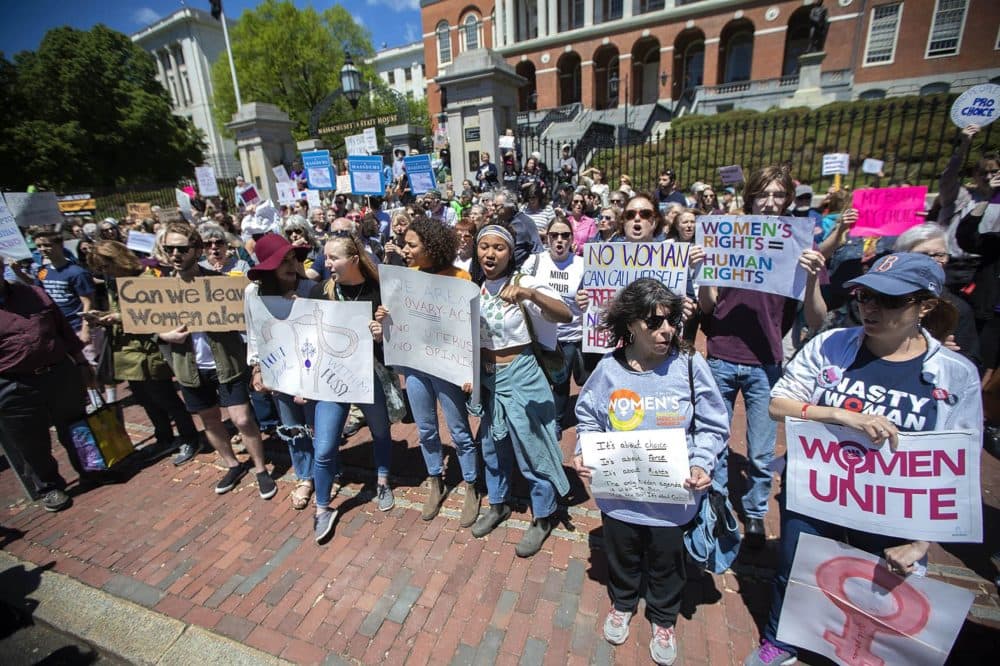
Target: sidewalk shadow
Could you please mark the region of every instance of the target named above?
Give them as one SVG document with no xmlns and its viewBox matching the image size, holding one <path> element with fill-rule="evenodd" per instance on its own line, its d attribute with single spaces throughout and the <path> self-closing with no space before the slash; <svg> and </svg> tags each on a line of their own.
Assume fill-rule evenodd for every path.
<svg viewBox="0 0 1000 666">
<path fill-rule="evenodd" d="M 1000 524 L 1000 510 L 983 502 L 982 509 L 982 523 L 984 527 L 983 534 L 984 539 L 982 543 L 939 543 L 942 549 L 959 559 L 965 566 L 973 571 L 979 576 L 989 581 L 994 580 L 999 573 L 991 561 L 991 555 L 1000 552 L 1000 530 L 989 528 Z"/>
<path fill-rule="evenodd" d="M 6 638 L 21 628 L 34 624 L 33 615 L 39 603 L 28 596 L 38 588 L 43 573 L 54 568 L 55 562 L 49 562 L 30 571 L 25 570 L 24 565 L 17 565 L 0 573 L 0 609 L 0 638 Z"/>
</svg>

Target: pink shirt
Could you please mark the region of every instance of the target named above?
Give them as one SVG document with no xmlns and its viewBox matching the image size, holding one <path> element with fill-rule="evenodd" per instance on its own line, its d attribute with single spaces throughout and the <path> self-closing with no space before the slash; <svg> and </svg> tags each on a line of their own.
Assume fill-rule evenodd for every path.
<svg viewBox="0 0 1000 666">
<path fill-rule="evenodd" d="M 576 254 L 582 256 L 584 244 L 594 236 L 597 232 L 596 221 L 592 218 L 582 215 L 578 220 L 570 215 L 567 219 L 572 223 L 574 244 L 576 248 Z"/>
</svg>

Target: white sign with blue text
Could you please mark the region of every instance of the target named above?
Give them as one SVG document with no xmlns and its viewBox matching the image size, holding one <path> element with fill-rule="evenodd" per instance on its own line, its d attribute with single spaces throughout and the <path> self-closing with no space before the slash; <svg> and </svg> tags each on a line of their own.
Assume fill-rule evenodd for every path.
<svg viewBox="0 0 1000 666">
<path fill-rule="evenodd" d="M 383 164 L 381 156 L 348 156 L 348 167 L 351 179 L 351 192 L 354 194 L 383 195 L 385 186 L 383 180 L 382 168 Z"/>
<path fill-rule="evenodd" d="M 308 186 L 311 189 L 334 189 L 335 178 L 330 158 L 330 154 L 328 150 L 321 150 L 317 151 L 302 152 L 302 163 L 307 176 Z"/>
<path fill-rule="evenodd" d="M 411 190 L 414 195 L 420 195 L 436 188 L 436 181 L 432 167 L 430 155 L 425 154 L 403 157 Z"/>
</svg>

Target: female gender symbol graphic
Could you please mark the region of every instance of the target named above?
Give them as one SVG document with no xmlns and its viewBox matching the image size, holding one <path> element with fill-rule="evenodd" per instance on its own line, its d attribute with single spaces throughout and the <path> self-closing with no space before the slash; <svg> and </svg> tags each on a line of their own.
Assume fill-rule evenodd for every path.
<svg viewBox="0 0 1000 666">
<path fill-rule="evenodd" d="M 884 666 L 884 660 L 871 652 L 872 643 L 879 632 L 895 635 L 911 636 L 921 630 L 929 622 L 930 604 L 923 594 L 881 565 L 874 562 L 852 557 L 836 557 L 820 565 L 816 571 L 817 585 L 832 602 L 845 613 L 846 619 L 842 631 L 838 634 L 831 630 L 824 631 L 823 638 L 835 647 L 836 654 L 846 663 L 859 666 Z M 896 608 L 884 615 L 866 615 L 850 605 L 844 584 L 850 579 L 861 579 L 887 590 Z"/>
</svg>

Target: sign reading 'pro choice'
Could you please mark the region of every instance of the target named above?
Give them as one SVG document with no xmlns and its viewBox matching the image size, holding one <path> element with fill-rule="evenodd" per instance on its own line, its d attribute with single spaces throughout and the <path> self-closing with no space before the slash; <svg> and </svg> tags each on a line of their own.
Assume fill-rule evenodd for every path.
<svg viewBox="0 0 1000 666">
<path fill-rule="evenodd" d="M 150 277 L 120 278 L 116 279 L 123 327 L 126 333 L 144 334 L 166 332 L 186 325 L 189 332 L 208 331 L 245 331 L 244 290 L 248 282 L 246 277 L 211 276 L 194 278 L 188 282 L 176 277 Z"/>
</svg>

